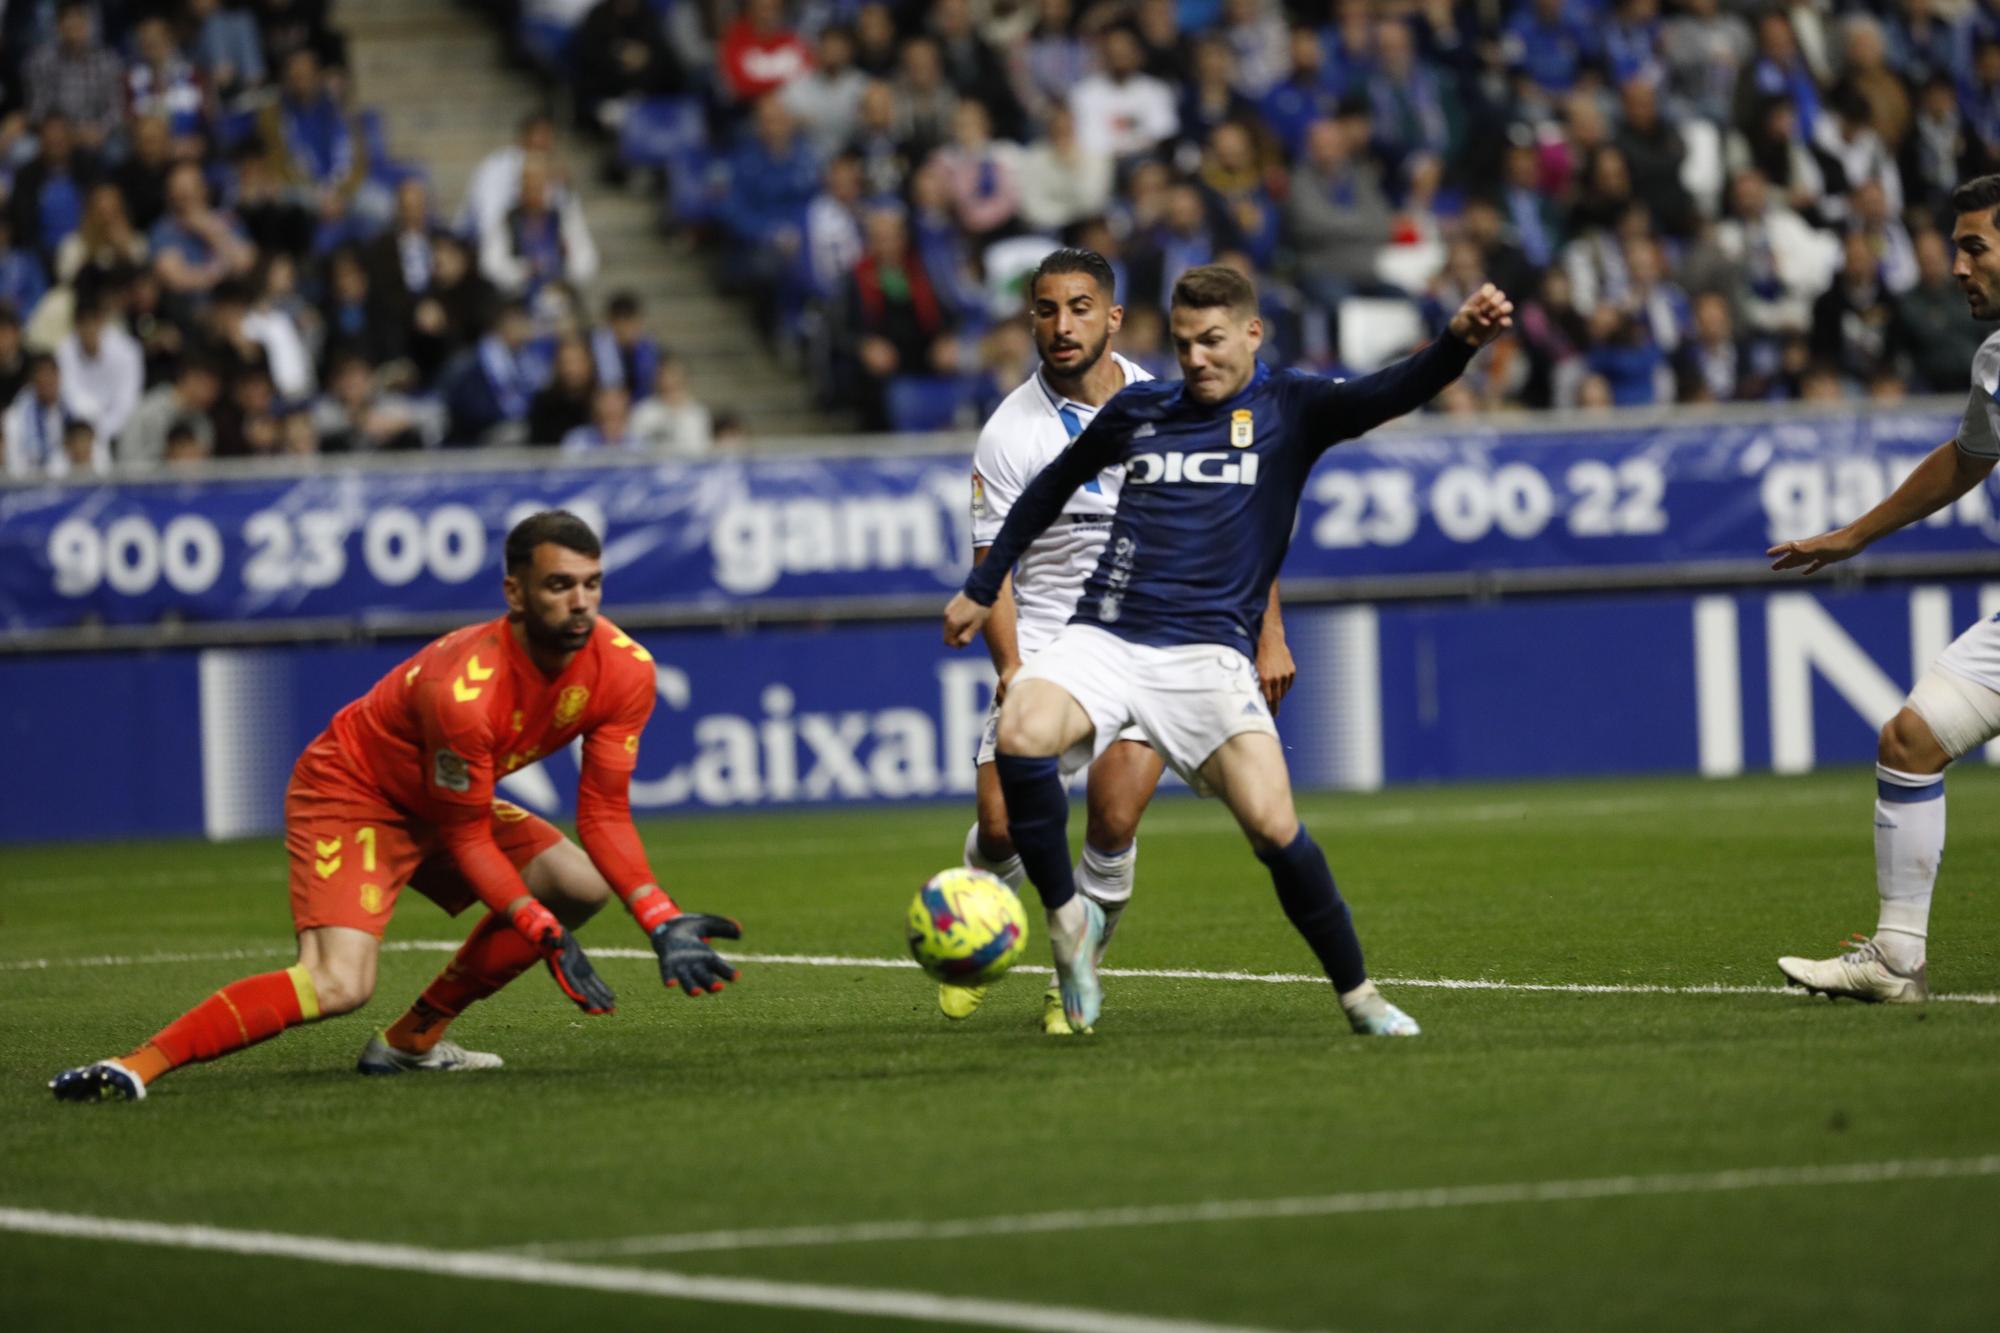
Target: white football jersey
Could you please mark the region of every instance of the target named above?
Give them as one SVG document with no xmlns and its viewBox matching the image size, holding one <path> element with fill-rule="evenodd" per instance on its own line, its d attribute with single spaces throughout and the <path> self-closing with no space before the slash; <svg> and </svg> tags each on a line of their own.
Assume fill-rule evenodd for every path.
<svg viewBox="0 0 2000 1333">
<path fill-rule="evenodd" d="M 1972 370 L 1972 387 L 1957 437 L 1957 447 L 1965 453 L 1984 458 L 2000 458 L 2000 402 L 1996 402 L 1996 391 L 2000 391 L 2000 331 L 1988 336 L 1976 353 Z"/>
<path fill-rule="evenodd" d="M 974 547 L 990 546 L 1024 488 L 1080 434 L 1099 410 L 1056 394 L 1039 371 L 1004 400 L 980 432 L 973 463 L 971 514 Z M 1086 581 L 1095 568 L 1108 536 L 1123 476 L 1122 465 L 1106 469 L 1068 499 L 1058 520 L 1026 549 L 1013 570 L 1013 589 L 1018 611 L 1017 635 L 1023 659 L 1050 643 L 1070 618 Z M 1153 378 L 1143 368 L 1112 352 L 1127 384 Z"/>
</svg>

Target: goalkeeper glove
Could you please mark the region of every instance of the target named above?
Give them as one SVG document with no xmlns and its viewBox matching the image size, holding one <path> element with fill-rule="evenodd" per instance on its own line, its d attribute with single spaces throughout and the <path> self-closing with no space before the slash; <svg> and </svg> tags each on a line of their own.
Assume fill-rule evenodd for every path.
<svg viewBox="0 0 2000 1333">
<path fill-rule="evenodd" d="M 704 914 L 682 914 L 654 927 L 649 933 L 649 938 L 658 956 L 662 980 L 668 988 L 681 987 L 689 997 L 723 989 L 725 982 L 738 979 L 740 974 L 708 945 L 707 938 L 737 939 L 741 937 L 740 925 L 728 918 Z"/>
<path fill-rule="evenodd" d="M 615 1006 L 615 997 L 611 989 L 596 972 L 573 935 L 566 931 L 547 908 L 538 901 L 530 899 L 511 914 L 513 926 L 539 950 L 552 976 L 565 995 L 588 1015 L 610 1014 Z"/>
</svg>

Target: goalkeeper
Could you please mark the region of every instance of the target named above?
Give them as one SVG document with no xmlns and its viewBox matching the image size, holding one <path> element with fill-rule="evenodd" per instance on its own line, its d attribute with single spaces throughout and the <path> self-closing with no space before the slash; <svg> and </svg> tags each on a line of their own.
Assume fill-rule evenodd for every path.
<svg viewBox="0 0 2000 1333">
<path fill-rule="evenodd" d="M 612 1013 L 615 998 L 572 934 L 616 892 L 650 938 L 665 983 L 695 997 L 739 975 L 705 941 L 741 934 L 732 920 L 682 912 L 656 883 L 630 817 L 628 782 L 656 693 L 650 654 L 599 615 L 603 575 L 600 543 L 586 523 L 554 510 L 523 519 L 506 539 L 505 617 L 446 635 L 425 647 L 339 713 L 297 761 L 286 796 L 286 839 L 299 960 L 291 967 L 235 981 L 176 1019 L 128 1055 L 65 1071 L 49 1085 L 62 1100 L 140 1099 L 157 1077 L 183 1064 L 216 1059 L 297 1025 L 358 1010 L 373 992 L 381 937 L 405 883 L 455 915 L 475 903 L 486 909 L 458 953 L 401 1018 L 369 1039 L 357 1066 L 366 1075 L 493 1068 L 503 1061 L 443 1038 L 454 1018 L 541 961 L 568 998 L 587 1014 Z M 578 821 L 581 849 L 548 822 L 493 796 L 496 779 L 582 737 Z"/>
</svg>

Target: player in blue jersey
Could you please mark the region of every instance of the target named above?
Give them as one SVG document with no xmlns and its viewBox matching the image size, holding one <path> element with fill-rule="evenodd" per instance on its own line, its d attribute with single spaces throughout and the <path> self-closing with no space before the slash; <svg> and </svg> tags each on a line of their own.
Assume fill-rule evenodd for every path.
<svg viewBox="0 0 2000 1333">
<path fill-rule="evenodd" d="M 1173 289 L 1169 324 L 1184 379 L 1131 384 L 1109 401 L 1078 439 L 1023 491 L 988 552 L 944 613 L 945 640 L 962 647 L 982 628 L 1006 574 L 1027 545 L 1056 519 L 1071 492 L 1110 465 L 1123 464 L 1125 476 L 1108 543 L 1070 622 L 1015 678 L 1001 714 L 996 762 L 1015 846 L 1043 899 L 1064 1011 L 1075 1030 L 1095 1023 L 1103 998 L 1092 956 L 1103 929 L 1103 913 L 1076 891 L 1067 842 L 1068 803 L 1057 758 L 1076 747 L 1100 752 L 1131 724 L 1197 792 L 1220 796 L 1269 870 L 1285 913 L 1318 956 L 1355 1031 L 1371 1035 L 1415 1035 L 1419 1028 L 1368 981 L 1358 938 L 1321 851 L 1297 820 L 1283 753 L 1251 663 L 1269 588 L 1287 549 L 1306 475 L 1326 448 L 1419 407 L 1461 374 L 1473 355 L 1511 326 L 1512 306 L 1498 289 L 1484 285 L 1453 316 L 1447 334 L 1404 361 L 1345 383 L 1293 370 L 1272 371 L 1256 360 L 1263 333 L 1253 284 L 1232 269 L 1205 265 L 1185 272 Z"/>
</svg>

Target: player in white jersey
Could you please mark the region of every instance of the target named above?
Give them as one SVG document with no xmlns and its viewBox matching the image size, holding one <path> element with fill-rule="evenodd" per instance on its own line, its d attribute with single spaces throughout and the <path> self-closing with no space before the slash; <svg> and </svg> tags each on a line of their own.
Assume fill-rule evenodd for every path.
<svg viewBox="0 0 2000 1333">
<path fill-rule="evenodd" d="M 1882 728 L 1878 750 L 1878 799 L 1874 808 L 1876 878 L 1880 907 L 1875 935 L 1854 938 L 1846 952 L 1832 959 L 1781 958 L 1778 963 L 1789 984 L 1817 993 L 1881 1002 L 1918 1003 L 1928 998 L 1926 943 L 1930 905 L 1945 838 L 1944 770 L 1952 761 L 2000 735 L 2000 615 L 1978 621 L 1955 640 L 1913 688 L 1900 711 Z M 1933 451 L 1892 495 L 1851 524 L 1823 535 L 1770 548 L 1777 568 L 1811 574 L 1958 500 L 1988 478 L 2000 454 L 2000 332 L 1988 337 L 1974 357 L 1970 397 L 1956 437 Z M 1956 256 L 1953 270 L 1975 319 L 2000 320 L 2000 174 L 1970 180 L 1954 193 Z"/>
<path fill-rule="evenodd" d="M 1115 279 L 1105 259 L 1090 250 L 1061 249 L 1046 257 L 1030 279 L 1029 321 L 1042 363 L 1036 374 L 1007 397 L 982 429 L 974 457 L 972 512 L 975 563 L 981 561 L 1020 492 L 1083 431 L 1105 402 L 1128 384 L 1153 377 L 1109 348 L 1124 313 L 1115 300 Z M 999 680 L 977 755 L 977 819 L 965 838 L 964 863 L 999 876 L 1018 892 L 1026 875 L 1007 833 L 1007 816 L 994 766 L 999 709 L 1009 684 L 1023 662 L 1055 638 L 1072 616 L 1084 584 L 1100 560 L 1117 503 L 1123 469 L 1113 467 L 1071 495 L 1058 522 L 1026 549 L 986 626 L 985 637 Z M 1136 827 L 1162 776 L 1163 761 L 1132 727 L 1091 764 L 1088 745 L 1065 758 L 1065 775 L 1088 764 L 1086 838 L 1076 872 L 1077 887 L 1106 914 L 1105 943 L 1131 896 L 1137 853 Z M 1274 586 L 1258 651 L 1257 669 L 1266 700 L 1273 712 L 1293 681 L 1294 666 L 1285 642 Z M 940 1008 L 950 1018 L 967 1018 L 983 1000 L 985 988 L 943 984 L 939 991 Z M 1071 1032 L 1056 990 L 1044 995 L 1043 1027 L 1053 1035 Z"/>
</svg>

